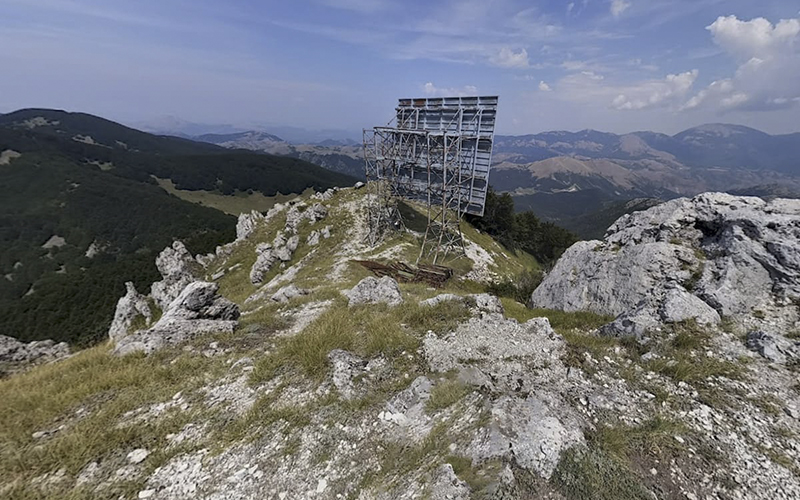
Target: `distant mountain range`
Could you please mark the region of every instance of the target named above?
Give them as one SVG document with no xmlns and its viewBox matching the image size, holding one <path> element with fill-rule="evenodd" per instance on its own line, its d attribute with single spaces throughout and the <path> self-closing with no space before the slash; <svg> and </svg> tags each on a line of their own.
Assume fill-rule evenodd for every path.
<svg viewBox="0 0 800 500">
<path fill-rule="evenodd" d="M 49 338 L 85 344 L 105 337 L 117 297 L 125 292 L 124 282 L 133 281 L 140 289 L 159 276 L 154 265 L 155 256 L 175 239 L 181 239 L 193 253 L 207 253 L 233 237 L 236 219 L 216 209 L 180 199 L 161 188 L 157 182 L 168 182 L 176 190 L 202 191 L 222 198 L 226 195 L 241 201 L 250 191 L 270 196 L 352 184 L 356 180 L 295 158 L 244 151 L 233 151 L 211 144 L 174 137 L 152 135 L 92 115 L 44 109 L 26 109 L 0 116 L 0 334 L 31 340 Z"/>
<path fill-rule="evenodd" d="M 746 192 L 751 187 L 760 186 L 759 193 L 782 185 L 787 193 L 800 187 L 800 133 L 773 136 L 754 129 L 737 125 L 708 124 L 686 130 L 673 136 L 652 132 L 637 132 L 621 135 L 590 130 L 575 132 L 558 131 L 519 136 L 495 136 L 494 165 L 489 181 L 498 190 L 512 193 L 520 210 L 531 209 L 547 220 L 558 222 L 585 235 L 588 224 L 583 218 L 587 216 L 595 220 L 598 212 L 617 213 L 633 199 L 667 199 L 712 190 Z M 203 135 L 195 139 L 226 147 L 254 150 L 297 157 L 335 171 L 364 178 L 363 152 L 360 143 L 329 141 L 305 145 L 291 144 L 278 136 L 262 132 L 250 131 L 235 134 Z"/>
<path fill-rule="evenodd" d="M 129 124 L 134 128 L 158 135 L 168 135 L 187 138 L 196 138 L 203 135 L 222 135 L 256 131 L 277 135 L 291 144 L 316 144 L 331 140 L 340 143 L 354 142 L 353 139 L 360 139 L 361 131 L 337 129 L 311 129 L 267 123 L 255 123 L 249 126 L 222 124 L 206 124 L 190 122 L 174 116 L 162 116 L 151 120 L 137 122 Z"/>
<path fill-rule="evenodd" d="M 328 139 L 312 144 L 292 144 L 275 135 L 266 132 L 254 131 L 249 131 L 231 134 L 206 134 L 195 137 L 195 140 L 205 142 L 232 149 L 240 149 L 263 152 L 278 155 L 284 155 L 301 159 L 333 171 L 361 179 L 365 178 L 363 147 L 360 143 L 350 140 L 340 140 Z"/>
<path fill-rule="evenodd" d="M 784 192 L 794 192 L 800 185 L 800 133 L 773 136 L 754 129 L 737 125 L 708 124 L 686 130 L 673 136 L 651 132 L 638 132 L 622 135 L 586 130 L 578 132 L 552 132 L 521 136 L 497 136 L 495 140 L 494 165 L 490 180 L 496 189 L 513 193 L 518 209 L 532 209 L 542 217 L 586 234 L 586 217 L 596 218 L 596 213 L 608 210 L 614 213 L 629 200 L 643 198 L 668 199 L 680 196 L 689 196 L 705 191 L 734 191 L 745 194 L 755 186 L 760 186 L 759 193 L 775 190 L 776 186 L 784 186 Z"/>
</svg>

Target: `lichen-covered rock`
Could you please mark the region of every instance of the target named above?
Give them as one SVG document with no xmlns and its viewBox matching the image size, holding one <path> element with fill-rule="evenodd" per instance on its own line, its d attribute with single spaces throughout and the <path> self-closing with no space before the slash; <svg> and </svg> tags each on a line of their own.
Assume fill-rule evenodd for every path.
<svg viewBox="0 0 800 500">
<path fill-rule="evenodd" d="M 503 396 L 493 403 L 491 410 L 492 424 L 486 429 L 481 429 L 469 448 L 474 461 L 479 461 L 497 458 L 503 458 L 515 461 L 519 466 L 532 471 L 545 479 L 549 479 L 558 464 L 562 452 L 576 445 L 584 443 L 583 433 L 578 422 L 569 415 L 552 411 L 545 403 L 533 394 L 524 399 L 511 396 Z"/>
<path fill-rule="evenodd" d="M 618 249 L 598 241 L 583 241 L 575 244 L 564 253 L 553 269 L 534 292 L 530 301 L 530 307 L 564 310 L 568 312 L 586 310 L 602 314 L 619 315 L 635 307 L 647 296 L 664 292 L 668 284 L 686 282 L 692 277 L 692 270 L 701 264 L 691 249 L 666 242 L 654 242 L 629 245 Z"/>
<path fill-rule="evenodd" d="M 318 245 L 321 239 L 329 239 L 331 236 L 330 230 L 330 226 L 326 226 L 320 230 L 315 230 L 311 232 L 307 239 L 308 245 L 313 246 Z"/>
<path fill-rule="evenodd" d="M 792 341 L 776 335 L 770 335 L 762 331 L 754 331 L 747 334 L 746 342 L 747 347 L 751 350 L 756 352 L 770 361 L 778 363 L 786 363 L 789 359 L 800 360 L 800 342 Z"/>
<path fill-rule="evenodd" d="M 717 325 L 721 320 L 719 314 L 707 304 L 697 297 L 689 293 L 680 286 L 676 286 L 665 291 L 661 294 L 656 292 L 642 300 L 636 307 L 619 315 L 610 323 L 600 328 L 600 333 L 604 335 L 622 337 L 631 336 L 639 338 L 647 337 L 649 331 L 660 328 L 662 324 L 670 324 L 693 320 L 701 325 Z"/>
<path fill-rule="evenodd" d="M 167 308 L 170 303 L 174 300 L 189 283 L 197 280 L 201 266 L 180 241 L 175 241 L 172 246 L 164 249 L 156 259 L 156 265 L 163 279 L 152 284 L 150 295 L 162 310 Z"/>
<path fill-rule="evenodd" d="M 198 281 L 189 284 L 167 308 L 162 316 L 151 328 L 123 337 L 116 342 L 115 353 L 121 355 L 142 351 L 148 354 L 163 347 L 184 342 L 204 333 L 217 332 L 234 332 L 240 313 L 237 305 L 218 295 L 218 284 L 211 282 L 202 282 Z"/>
<path fill-rule="evenodd" d="M 662 322 L 667 323 L 677 323 L 689 320 L 694 320 L 698 323 L 704 325 L 715 325 L 719 323 L 721 319 L 718 312 L 706 303 L 696 296 L 689 293 L 681 287 L 676 287 L 667 291 L 659 309 L 659 316 Z"/>
<path fill-rule="evenodd" d="M 353 383 L 353 379 L 363 373 L 367 365 L 366 361 L 346 351 L 338 349 L 333 349 L 328 355 L 332 370 L 331 375 L 333 385 L 334 385 L 344 399 L 351 399 L 355 397 L 356 393 Z"/>
<path fill-rule="evenodd" d="M 430 500 L 469 500 L 471 491 L 468 484 L 457 477 L 451 464 L 442 464 L 433 474 Z"/>
<path fill-rule="evenodd" d="M 170 305 L 159 322 L 171 319 L 179 319 L 188 320 L 197 319 L 220 320 L 230 321 L 238 319 L 239 315 L 238 305 L 218 295 L 219 284 L 199 281 L 188 285 Z"/>
<path fill-rule="evenodd" d="M 112 323 L 109 329 L 109 336 L 112 341 L 116 341 L 129 334 L 134 322 L 138 318 L 143 318 L 146 325 L 152 321 L 153 315 L 147 298 L 137 292 L 132 282 L 126 282 L 126 294 L 118 301 Z"/>
<path fill-rule="evenodd" d="M 720 193 L 706 193 L 691 199 L 684 198 L 670 201 L 645 211 L 623 216 L 608 231 L 603 241 L 579 242 L 568 249 L 531 297 L 530 306 L 574 311 L 588 310 L 603 314 L 645 317 L 649 315 L 661 322 L 678 321 L 692 318 L 702 323 L 717 323 L 720 316 L 740 317 L 749 315 L 755 307 L 780 306 L 800 298 L 800 200 L 775 200 L 766 202 L 758 198 L 738 197 Z"/>
<path fill-rule="evenodd" d="M 0 375 L 21 371 L 38 364 L 54 361 L 70 356 L 70 350 L 68 344 L 64 342 L 56 343 L 51 340 L 35 341 L 27 343 L 18 340 L 4 335 L 0 335 Z"/>
<path fill-rule="evenodd" d="M 365 304 L 372 304 L 385 303 L 391 306 L 396 306 L 402 303 L 403 299 L 397 281 L 387 275 L 379 279 L 374 277 L 368 277 L 363 279 L 352 289 L 343 293 L 348 297 L 350 306 Z"/>
<path fill-rule="evenodd" d="M 499 298 L 489 294 L 473 294 L 462 296 L 450 293 L 444 293 L 429 299 L 423 300 L 418 303 L 422 306 L 435 306 L 441 303 L 451 301 L 459 301 L 463 302 L 478 312 L 494 314 L 503 314 L 504 309 Z"/>
<path fill-rule="evenodd" d="M 309 290 L 300 288 L 293 284 L 290 284 L 279 289 L 276 293 L 272 295 L 271 300 L 275 302 L 283 303 L 287 302 L 293 298 L 307 295 L 311 292 Z"/>
</svg>

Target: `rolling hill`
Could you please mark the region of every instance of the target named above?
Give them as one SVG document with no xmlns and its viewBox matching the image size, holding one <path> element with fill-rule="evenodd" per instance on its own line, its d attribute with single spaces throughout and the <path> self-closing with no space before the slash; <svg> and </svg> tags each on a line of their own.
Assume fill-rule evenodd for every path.
<svg viewBox="0 0 800 500">
<path fill-rule="evenodd" d="M 176 239 L 181 239 L 193 253 L 206 253 L 233 237 L 236 219 L 220 211 L 178 199 L 160 187 L 155 178 L 169 180 L 178 189 L 208 191 L 228 195 L 253 190 L 267 196 L 352 184 L 355 180 L 297 159 L 228 149 L 185 139 L 147 134 L 92 115 L 31 108 L 0 116 L 0 319 L 0 333 L 26 340 L 49 338 L 84 344 L 103 338 L 114 310 L 114 297 L 124 292 L 124 281 L 132 281 L 141 288 L 158 276 L 153 261 L 159 251 Z"/>
</svg>

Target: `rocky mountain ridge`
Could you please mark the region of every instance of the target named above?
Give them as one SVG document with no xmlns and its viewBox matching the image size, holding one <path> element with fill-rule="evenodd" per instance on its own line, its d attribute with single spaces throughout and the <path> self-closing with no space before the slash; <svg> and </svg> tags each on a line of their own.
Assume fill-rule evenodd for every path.
<svg viewBox="0 0 800 500">
<path fill-rule="evenodd" d="M 553 297 L 551 309 L 528 309 L 512 300 L 481 293 L 480 284 L 513 276 L 528 267 L 523 260 L 465 224 L 466 256 L 449 262 L 458 275 L 441 290 L 372 275 L 354 260 L 409 260 L 419 249 L 413 228 L 390 236 L 376 248 L 367 247 L 361 223 L 368 198 L 364 189 L 331 190 L 238 218 L 236 240 L 207 255 L 193 256 L 178 242 L 163 251 L 157 260 L 162 279 L 143 297 L 131 288 L 119 302 L 110 346 L 87 351 L 0 382 L 0 396 L 8 403 L 0 412 L 7 429 L 0 451 L 0 493 L 10 497 L 79 495 L 95 498 L 221 498 L 650 499 L 790 499 L 800 494 L 800 453 L 795 438 L 800 432 L 800 395 L 796 380 L 796 295 L 798 206 L 791 200 L 764 201 L 718 194 L 671 202 L 621 219 L 604 242 L 579 243 L 566 253 L 533 296 Z M 67 393 L 63 411 L 43 409 L 25 419 L 8 412 L 34 395 L 80 379 L 87 372 L 105 382 L 94 392 Z M 610 332 L 605 325 L 651 298 L 659 302 L 650 311 L 672 310 L 642 332 Z M 738 312 L 725 321 L 707 321 L 692 313 L 693 299 L 712 295 Z M 701 259 L 693 244 L 707 251 L 705 273 L 689 287 Z M 683 291 L 672 306 L 666 306 L 671 290 Z M 644 258 L 665 245 L 662 260 Z M 84 442 L 88 428 L 98 436 L 83 447 Z M 204 333 L 210 321 L 219 333 Z M 593 270 L 591 259 L 607 263 Z"/>
<path fill-rule="evenodd" d="M 783 194 L 800 189 L 800 134 L 771 135 L 744 126 L 721 124 L 706 124 L 686 130 L 672 136 L 651 132 L 637 132 L 620 135 L 590 130 L 575 132 L 557 131 L 517 136 L 496 135 L 491 183 L 499 191 L 512 192 L 520 210 L 533 209 L 540 217 L 579 232 L 584 237 L 595 236 L 584 231 L 586 220 L 614 205 L 638 198 L 672 199 L 681 196 L 692 196 L 705 191 L 721 191 L 752 195 L 763 191 L 749 188 L 769 184 L 786 186 L 774 194 Z M 363 152 L 358 144 L 291 144 L 264 132 L 246 132 L 240 134 L 198 137 L 198 139 L 231 148 L 240 148 L 298 157 L 332 170 L 363 178 Z"/>
</svg>

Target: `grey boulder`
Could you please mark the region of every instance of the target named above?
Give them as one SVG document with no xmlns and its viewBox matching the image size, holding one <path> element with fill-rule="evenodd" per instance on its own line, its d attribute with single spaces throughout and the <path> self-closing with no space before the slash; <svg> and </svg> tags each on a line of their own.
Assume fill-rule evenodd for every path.
<svg viewBox="0 0 800 500">
<path fill-rule="evenodd" d="M 391 306 L 395 306 L 400 305 L 403 301 L 402 295 L 397 281 L 387 275 L 379 279 L 374 277 L 368 277 L 363 279 L 352 289 L 343 293 L 349 298 L 349 306 L 367 304 L 372 304 L 385 303 Z"/>
<path fill-rule="evenodd" d="M 619 317 L 606 330 L 617 334 L 640 333 L 654 325 L 691 319 L 708 324 L 718 323 L 721 316 L 746 317 L 757 307 L 783 306 L 800 298 L 800 200 L 777 199 L 767 202 L 757 198 L 739 197 L 721 193 L 705 193 L 692 198 L 676 199 L 641 212 L 623 216 L 610 227 L 603 241 L 579 242 L 569 248 L 531 296 L 529 306 L 571 311 L 586 310 Z"/>
<path fill-rule="evenodd" d="M 783 364 L 790 360 L 800 360 L 800 343 L 791 341 L 780 336 L 774 335 L 770 335 L 762 331 L 754 331 L 747 334 L 746 344 L 749 349 L 759 354 L 766 359 L 773 362 Z"/>
</svg>

